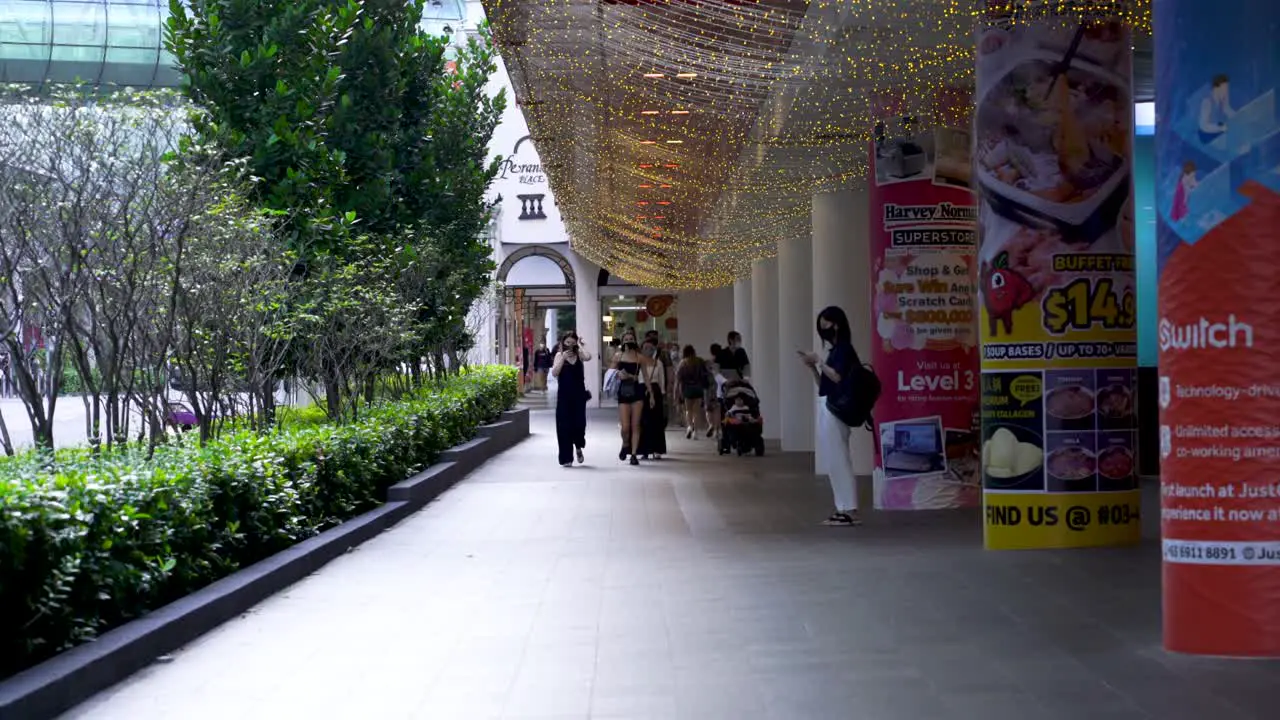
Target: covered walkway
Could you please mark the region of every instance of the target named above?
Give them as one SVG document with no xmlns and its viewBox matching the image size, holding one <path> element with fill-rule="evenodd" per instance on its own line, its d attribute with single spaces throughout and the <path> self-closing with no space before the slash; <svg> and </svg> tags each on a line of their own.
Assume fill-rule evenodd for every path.
<svg viewBox="0 0 1280 720">
<path fill-rule="evenodd" d="M 672 432 L 673 458 L 633 470 L 609 456 L 617 437 L 607 414 L 593 417 L 587 466 L 566 471 L 555 465 L 552 416 L 543 410 L 534 417 L 534 437 L 488 465 L 415 517 L 69 715 L 83 719 L 236 718 L 427 718 L 445 720 L 520 718 L 696 720 L 734 719 L 985 720 L 1274 718 L 1280 664 L 1192 660 L 1160 650 L 1159 559 L 1155 541 L 1134 549 L 990 554 L 981 550 L 980 523 L 974 513 L 873 515 L 857 530 L 816 527 L 828 511 L 828 491 L 792 457 L 718 458 L 707 441 L 689 442 Z"/>
</svg>

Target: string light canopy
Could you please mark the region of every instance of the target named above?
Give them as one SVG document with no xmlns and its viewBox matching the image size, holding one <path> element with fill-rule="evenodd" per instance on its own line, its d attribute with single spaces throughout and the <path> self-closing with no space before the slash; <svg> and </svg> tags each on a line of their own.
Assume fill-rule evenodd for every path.
<svg viewBox="0 0 1280 720">
<path fill-rule="evenodd" d="M 484 0 L 485 9 L 576 251 L 626 281 L 650 287 L 693 289 L 724 286 L 749 273 L 752 262 L 775 255 L 778 243 L 808 234 L 812 195 L 865 184 L 868 145 L 877 119 L 888 109 L 914 117 L 919 128 L 954 119 L 940 99 L 972 88 L 975 28 L 994 11 L 1010 22 L 1060 20 L 1067 25 L 1103 16 L 1122 19 L 1142 34 L 1150 34 L 1149 0 Z"/>
</svg>

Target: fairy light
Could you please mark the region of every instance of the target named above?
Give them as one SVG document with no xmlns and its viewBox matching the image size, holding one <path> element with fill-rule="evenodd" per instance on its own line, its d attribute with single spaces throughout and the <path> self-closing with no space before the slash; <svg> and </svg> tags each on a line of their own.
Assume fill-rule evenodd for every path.
<svg viewBox="0 0 1280 720">
<path fill-rule="evenodd" d="M 498 42 L 568 227 L 575 250 L 625 280 L 648 286 L 691 289 L 722 286 L 748 274 L 754 261 L 774 256 L 778 243 L 808 234 L 813 194 L 865 185 L 868 147 L 876 119 L 887 112 L 914 116 L 922 129 L 953 120 L 951 108 L 937 100 L 953 90 L 972 91 L 976 29 L 980 23 L 1062 22 L 1063 28 L 1103 18 L 1120 19 L 1140 34 L 1150 33 L 1150 0 L 820 0 L 769 3 L 711 0 L 690 3 L 583 0 L 483 0 Z M 671 208 L 659 238 L 635 212 L 637 201 L 655 202 L 654 185 Z"/>
</svg>

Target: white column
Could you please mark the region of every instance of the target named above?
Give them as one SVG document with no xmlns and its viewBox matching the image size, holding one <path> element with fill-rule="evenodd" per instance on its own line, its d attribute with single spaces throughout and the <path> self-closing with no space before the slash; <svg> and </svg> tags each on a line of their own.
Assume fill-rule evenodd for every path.
<svg viewBox="0 0 1280 720">
<path fill-rule="evenodd" d="M 558 310 L 555 308 L 548 308 L 546 312 L 546 320 L 545 324 L 546 330 L 546 342 L 549 347 L 554 345 L 558 340 Z"/>
<path fill-rule="evenodd" d="M 752 279 L 748 277 L 736 282 L 733 288 L 733 329 L 740 333 L 743 338 L 744 345 L 750 350 L 752 337 Z M 716 341 L 722 346 L 726 344 L 727 329 Z"/>
<path fill-rule="evenodd" d="M 706 295 L 707 291 L 683 291 L 678 294 L 678 334 L 680 345 L 693 344 L 697 347 L 701 345 L 704 338 L 710 336 L 713 331 L 712 325 L 713 321 L 707 304 Z"/>
<path fill-rule="evenodd" d="M 723 345 L 727 334 L 735 326 L 735 295 L 733 286 L 726 286 L 708 291 L 708 302 L 711 309 L 710 313 L 711 321 L 709 334 L 695 343 L 695 348 L 700 356 L 709 357 L 710 345 L 716 343 Z"/>
<path fill-rule="evenodd" d="M 871 330 L 868 195 L 865 190 L 846 190 L 814 195 L 812 213 L 812 268 L 813 272 L 812 311 L 814 316 L 826 306 L 839 305 L 846 313 L 850 321 L 853 343 L 859 356 L 865 360 L 870 357 Z M 850 444 L 855 474 L 870 477 L 873 467 L 873 438 L 866 430 L 854 429 Z M 822 457 L 816 457 L 815 463 L 819 473 L 823 473 L 826 466 Z M 811 323 L 810 332 L 816 348 L 820 345 Z M 824 412 L 819 402 L 816 412 Z"/>
<path fill-rule="evenodd" d="M 600 387 L 602 370 L 601 359 L 597 355 L 601 341 L 601 317 L 596 276 L 584 277 L 579 272 L 575 292 L 575 321 L 580 340 L 580 346 L 588 349 L 593 355 L 592 360 L 584 364 L 586 389 L 593 394 L 592 404 L 598 407 L 601 399 Z"/>
<path fill-rule="evenodd" d="M 550 336 L 547 330 L 548 326 L 547 322 L 550 315 L 549 309 L 540 308 L 534 311 L 533 325 L 534 345 L 535 350 L 539 343 L 545 343 L 549 345 L 553 341 Z"/>
<path fill-rule="evenodd" d="M 798 361 L 796 350 L 812 350 L 814 317 L 812 310 L 812 241 L 808 236 L 784 241 L 778 246 L 778 291 L 779 341 L 777 348 L 780 406 L 775 416 L 781 420 L 782 449 L 787 452 L 814 452 L 814 416 L 812 408 L 813 384 L 810 372 Z"/>
<path fill-rule="evenodd" d="M 681 292 L 678 297 L 679 342 L 681 346 L 692 345 L 700 356 L 708 358 L 710 345 L 714 343 L 724 344 L 726 335 L 733 327 L 733 291 L 730 286 L 706 290 Z"/>
<path fill-rule="evenodd" d="M 778 287 L 778 262 L 776 258 L 755 262 L 752 273 L 752 333 L 747 349 L 750 361 L 751 381 L 761 402 L 762 413 L 765 418 L 764 437 L 769 440 L 781 439 L 782 417 L 780 410 L 779 370 L 777 348 L 779 344 Z"/>
</svg>

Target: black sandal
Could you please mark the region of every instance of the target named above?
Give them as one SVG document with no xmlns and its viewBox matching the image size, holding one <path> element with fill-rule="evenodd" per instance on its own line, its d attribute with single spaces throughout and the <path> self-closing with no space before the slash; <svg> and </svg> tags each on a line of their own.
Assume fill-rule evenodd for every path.
<svg viewBox="0 0 1280 720">
<path fill-rule="evenodd" d="M 639 459 L 633 454 L 630 458 L 630 465 L 635 466 L 640 465 Z"/>
<path fill-rule="evenodd" d="M 826 526 L 847 527 L 851 527 L 860 523 L 849 513 L 837 512 L 827 518 L 822 524 Z"/>
</svg>

